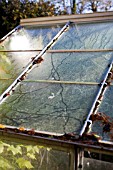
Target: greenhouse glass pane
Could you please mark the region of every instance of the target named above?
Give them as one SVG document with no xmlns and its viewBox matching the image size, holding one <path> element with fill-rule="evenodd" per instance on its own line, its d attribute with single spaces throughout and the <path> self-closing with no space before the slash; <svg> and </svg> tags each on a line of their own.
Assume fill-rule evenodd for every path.
<svg viewBox="0 0 113 170">
<path fill-rule="evenodd" d="M 36 49 L 40 49 L 44 48 L 61 29 L 63 26 L 61 25 L 62 26 L 56 25 L 52 26 L 40 26 L 42 27 L 36 26 L 25 26 L 24 28 L 26 32 L 29 36 L 32 43 L 32 46 Z"/>
<path fill-rule="evenodd" d="M 104 49 L 113 48 L 113 42 L 112 44 L 113 35 L 113 31 L 112 26 L 113 28 L 113 22 L 103 22 L 99 23 L 77 24 L 76 23 L 72 25 L 68 31 L 64 33 L 64 34 L 60 39 L 55 45 L 52 49 Z"/>
<path fill-rule="evenodd" d="M 1 51 L 0 54 L 0 94 L 4 93 L 3 92 L 25 68 L 30 61 L 31 61 L 32 57 L 33 57 L 40 53 L 38 51 L 32 52 L 34 51 L 28 52 L 24 50 L 43 50 L 41 49 L 44 47 L 49 43 L 52 38 L 56 35 L 61 28 L 57 26 L 51 27 L 46 27 L 42 28 L 38 27 L 34 26 L 36 27 L 22 28 L 18 30 L 17 30 L 9 36 L 1 43 L 0 50 Z M 14 50 L 19 51 L 19 50 L 23 50 L 25 51 L 23 52 L 11 52 Z M 4 51 L 11 51 L 9 52 L 2 52 Z"/>
<path fill-rule="evenodd" d="M 0 169 L 3 170 L 7 169 L 8 170 L 17 170 L 24 169 L 29 170 L 27 169 L 42 170 L 51 170 L 49 169 L 56 170 L 71 170 L 70 167 L 70 152 L 66 152 L 54 149 L 51 147 L 44 146 L 40 144 L 41 145 L 32 145 L 32 141 L 31 144 L 23 144 L 23 142 L 21 142 L 21 140 L 17 142 L 15 142 L 7 140 L 0 140 Z"/>
<path fill-rule="evenodd" d="M 44 57 L 44 62 L 38 67 L 37 67 L 29 73 L 28 77 L 29 79 L 38 80 L 63 80 L 67 81 L 86 82 L 96 82 L 100 83 L 103 79 L 105 75 L 108 68 L 108 64 L 110 63 L 113 58 L 113 56 L 112 58 L 113 53 L 106 53 L 104 52 L 98 53 L 92 52 L 94 53 L 58 53 L 46 54 Z"/>
<path fill-rule="evenodd" d="M 0 109 L 0 123 L 3 124 L 15 126 L 20 127 L 18 126 L 23 126 L 26 128 L 33 128 L 36 130 L 53 132 L 60 133 L 75 131 L 78 134 L 80 131 L 86 117 L 90 109 L 96 94 L 99 87 L 98 86 L 84 85 L 69 85 L 59 83 L 59 84 L 27 82 L 24 82 L 19 85 L 15 91 L 5 102 L 1 104 Z"/>
<path fill-rule="evenodd" d="M 100 160 L 93 159 L 89 158 L 84 158 L 83 166 L 83 170 L 98 170 L 96 169 L 101 170 L 103 169 L 108 170 L 112 170 L 113 168 L 113 163 L 108 162 Z"/>
<path fill-rule="evenodd" d="M 8 87 L 25 68 L 30 61 L 32 56 L 33 57 L 34 56 L 32 52 L 32 54 L 24 53 L 6 53 L 2 52 L 4 53 L 0 53 L 0 94 L 2 94 L 4 90 Z"/>
<path fill-rule="evenodd" d="M 92 132 L 94 132 L 101 136 L 103 140 L 108 140 L 113 141 L 113 103 L 112 105 L 113 101 L 113 86 L 111 85 L 106 91 L 103 99 L 99 108 L 97 114 L 98 112 L 101 113 L 102 117 L 101 115 L 102 120 L 95 121 L 93 124 L 92 128 Z"/>
</svg>

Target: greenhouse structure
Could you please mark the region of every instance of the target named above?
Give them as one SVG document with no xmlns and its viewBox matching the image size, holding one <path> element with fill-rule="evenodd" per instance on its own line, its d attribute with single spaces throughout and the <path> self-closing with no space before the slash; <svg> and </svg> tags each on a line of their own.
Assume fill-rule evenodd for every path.
<svg viewBox="0 0 113 170">
<path fill-rule="evenodd" d="M 104 169 L 109 170 L 113 170 L 113 81 L 113 12 L 104 12 L 100 13 L 49 17 L 44 17 L 29 19 L 25 19 L 21 20 L 20 25 L 15 28 L 0 40 L 0 169 L 7 170 L 31 169 L 38 170 L 99 170 Z"/>
</svg>

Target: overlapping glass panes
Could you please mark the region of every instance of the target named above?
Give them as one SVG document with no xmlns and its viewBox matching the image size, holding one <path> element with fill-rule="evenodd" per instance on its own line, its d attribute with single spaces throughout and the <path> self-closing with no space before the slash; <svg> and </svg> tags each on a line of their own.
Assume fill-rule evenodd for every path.
<svg viewBox="0 0 113 170">
<path fill-rule="evenodd" d="M 31 63 L 31 59 L 37 55 L 39 53 L 38 50 L 40 50 L 48 44 L 51 39 L 55 36 L 60 29 L 60 27 L 59 26 L 45 27 L 39 28 L 41 27 L 27 27 L 18 29 L 9 36 L 1 43 L 0 50 L 1 51 L 0 54 L 0 94 L 4 93 L 3 92 L 25 68 L 30 61 Z M 37 50 L 38 51 L 31 51 L 33 50 Z"/>
<path fill-rule="evenodd" d="M 113 47 L 112 42 L 113 35 L 113 31 L 112 26 L 113 28 L 113 24 L 112 22 L 108 22 L 102 23 L 102 22 L 100 23 L 76 24 L 76 23 L 72 25 L 68 31 L 63 35 L 53 48 L 54 49 L 108 49 Z"/>
</svg>

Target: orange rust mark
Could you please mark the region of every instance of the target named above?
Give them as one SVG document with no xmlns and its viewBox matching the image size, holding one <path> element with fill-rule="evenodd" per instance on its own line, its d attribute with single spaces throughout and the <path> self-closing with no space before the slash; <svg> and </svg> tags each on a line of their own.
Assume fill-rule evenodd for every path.
<svg viewBox="0 0 113 170">
<path fill-rule="evenodd" d="M 19 127 L 20 132 L 21 131 L 25 131 L 25 128 L 23 127 Z"/>
<path fill-rule="evenodd" d="M 0 123 L 0 128 L 3 129 L 5 128 L 5 125 L 1 124 Z"/>
</svg>

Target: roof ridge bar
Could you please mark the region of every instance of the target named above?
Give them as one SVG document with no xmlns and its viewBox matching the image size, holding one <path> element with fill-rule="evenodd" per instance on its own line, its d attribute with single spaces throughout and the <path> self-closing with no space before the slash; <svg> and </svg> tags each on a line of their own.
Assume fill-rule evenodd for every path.
<svg viewBox="0 0 113 170">
<path fill-rule="evenodd" d="M 15 28 L 2 38 L 0 39 L 0 43 L 2 43 L 6 38 L 10 36 L 16 31 L 22 28 L 24 28 L 20 25 L 19 25 Z"/>
<path fill-rule="evenodd" d="M 90 118 L 92 114 L 96 114 L 97 111 L 100 104 L 102 100 L 102 98 L 106 90 L 106 87 L 110 85 L 111 81 L 111 74 L 113 74 L 113 60 L 109 65 L 108 71 L 107 72 L 102 83 L 101 82 L 101 86 L 94 101 L 89 113 L 84 124 L 80 133 L 80 137 L 81 136 L 85 133 L 87 133 L 92 125 L 92 120 Z"/>
<path fill-rule="evenodd" d="M 15 89 L 19 83 L 25 79 L 27 74 L 32 70 L 34 65 L 36 64 L 40 64 L 41 62 L 42 61 L 43 61 L 42 57 L 46 52 L 58 39 L 69 27 L 69 26 L 72 22 L 70 22 L 70 21 L 65 24 L 65 25 L 56 35 L 42 50 L 39 54 L 32 58 L 32 60 L 20 74 L 8 88 L 4 91 L 0 97 L 0 104 L 14 91 L 14 87 Z"/>
</svg>

